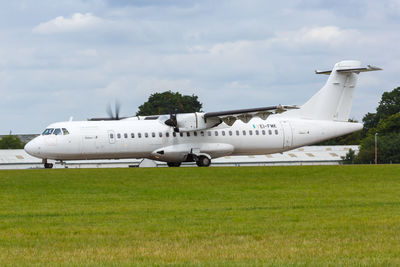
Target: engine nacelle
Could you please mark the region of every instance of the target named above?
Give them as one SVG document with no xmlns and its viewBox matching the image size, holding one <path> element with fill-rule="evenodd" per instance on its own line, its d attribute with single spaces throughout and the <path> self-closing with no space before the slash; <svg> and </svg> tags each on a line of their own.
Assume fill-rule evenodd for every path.
<svg viewBox="0 0 400 267">
<path fill-rule="evenodd" d="M 181 133 L 182 132 L 195 131 L 202 130 L 214 127 L 218 125 L 222 122 L 219 118 L 204 118 L 204 113 L 200 113 L 197 112 L 193 113 L 188 113 L 178 114 L 176 115 L 177 127 Z"/>
</svg>

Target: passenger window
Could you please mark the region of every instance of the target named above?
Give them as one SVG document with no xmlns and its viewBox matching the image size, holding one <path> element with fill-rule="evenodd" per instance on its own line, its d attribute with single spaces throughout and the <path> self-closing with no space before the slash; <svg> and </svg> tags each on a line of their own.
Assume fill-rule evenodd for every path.
<svg viewBox="0 0 400 267">
<path fill-rule="evenodd" d="M 68 135 L 69 133 L 67 129 L 66 128 L 62 128 L 63 134 L 64 135 Z"/>
<path fill-rule="evenodd" d="M 126 132 L 124 135 L 124 138 L 128 138 L 128 134 Z"/>
<path fill-rule="evenodd" d="M 262 130 L 262 135 L 265 135 L 266 134 L 265 130 Z"/>
<path fill-rule="evenodd" d="M 211 136 L 213 134 L 209 131 L 207 131 L 208 136 Z"/>
<path fill-rule="evenodd" d="M 249 130 L 249 135 L 252 135 L 252 130 Z"/>
<path fill-rule="evenodd" d="M 243 131 L 243 136 L 247 135 L 246 134 L 246 131 L 244 129 Z"/>
<path fill-rule="evenodd" d="M 205 135 L 203 130 L 202 132 L 201 130 L 200 135 L 203 136 Z"/>
<path fill-rule="evenodd" d="M 173 132 L 173 137 L 176 137 L 176 132 Z"/>
<path fill-rule="evenodd" d="M 113 139 L 114 137 L 114 136 L 111 132 L 109 135 L 110 139 Z"/>
<path fill-rule="evenodd" d="M 187 132 L 187 137 L 190 137 L 190 132 Z"/>
<path fill-rule="evenodd" d="M 278 130 L 275 130 L 275 134 L 278 135 Z"/>
<path fill-rule="evenodd" d="M 258 135 L 259 135 L 259 131 L 257 130 L 255 130 L 255 134 Z"/>
<path fill-rule="evenodd" d="M 240 134 L 239 130 L 236 130 L 236 135 L 239 136 Z"/>
<path fill-rule="evenodd" d="M 149 136 L 147 132 L 145 132 L 145 138 L 149 138 L 147 137 Z"/>
<path fill-rule="evenodd" d="M 218 131 L 215 131 L 215 136 L 218 136 Z"/>
<path fill-rule="evenodd" d="M 57 128 L 53 131 L 54 136 L 55 135 L 61 135 L 61 129 Z"/>
<path fill-rule="evenodd" d="M 222 131 L 222 136 L 225 136 L 225 131 Z"/>
<path fill-rule="evenodd" d="M 232 131 L 229 131 L 229 135 L 232 136 Z"/>
<path fill-rule="evenodd" d="M 272 135 L 272 131 L 270 130 L 268 130 L 269 135 Z"/>
<path fill-rule="evenodd" d="M 121 138 L 121 134 L 119 132 L 117 135 L 118 140 L 119 139 Z"/>
<path fill-rule="evenodd" d="M 193 132 L 194 136 L 197 136 L 197 132 Z"/>
<path fill-rule="evenodd" d="M 169 136 L 169 132 L 166 132 L 165 136 L 168 138 Z"/>
<path fill-rule="evenodd" d="M 183 137 L 183 132 L 180 132 L 180 137 Z"/>
<path fill-rule="evenodd" d="M 139 139 L 140 138 L 142 137 L 142 134 L 140 133 L 137 134 Z"/>
<path fill-rule="evenodd" d="M 159 132 L 159 136 L 161 139 L 162 135 L 162 132 Z"/>
<path fill-rule="evenodd" d="M 135 137 L 134 133 L 131 133 L 131 138 L 134 138 Z"/>
<path fill-rule="evenodd" d="M 154 138 L 156 136 L 155 132 L 152 132 L 152 137 Z"/>
</svg>

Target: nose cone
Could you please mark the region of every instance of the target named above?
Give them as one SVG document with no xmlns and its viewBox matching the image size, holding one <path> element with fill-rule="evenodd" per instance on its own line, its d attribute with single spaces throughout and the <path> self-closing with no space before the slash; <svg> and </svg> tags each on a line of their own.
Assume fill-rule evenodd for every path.
<svg viewBox="0 0 400 267">
<path fill-rule="evenodd" d="M 29 155 L 33 156 L 41 158 L 40 157 L 40 148 L 36 139 L 36 138 L 32 140 L 25 145 L 24 149 Z"/>
</svg>

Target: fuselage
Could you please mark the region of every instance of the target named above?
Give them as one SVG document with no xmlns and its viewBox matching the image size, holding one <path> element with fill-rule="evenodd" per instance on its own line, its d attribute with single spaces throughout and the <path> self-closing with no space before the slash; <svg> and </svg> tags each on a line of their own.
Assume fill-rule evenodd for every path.
<svg viewBox="0 0 400 267">
<path fill-rule="evenodd" d="M 231 126 L 224 124 L 206 130 L 182 132 L 175 132 L 173 128 L 168 126 L 161 119 L 149 120 L 141 120 L 133 119 L 113 121 L 73 121 L 53 123 L 47 127 L 48 131 L 28 143 L 25 149 L 29 154 L 43 159 L 66 160 L 109 159 L 132 158 L 146 158 L 164 161 L 185 161 L 187 155 L 194 152 L 205 154 L 212 158 L 230 155 L 255 155 L 275 153 L 285 151 L 356 131 L 362 129 L 362 124 L 356 123 L 329 121 L 319 121 L 285 117 L 279 114 L 270 116 L 266 121 L 256 117 L 247 123 L 238 120 Z"/>
</svg>

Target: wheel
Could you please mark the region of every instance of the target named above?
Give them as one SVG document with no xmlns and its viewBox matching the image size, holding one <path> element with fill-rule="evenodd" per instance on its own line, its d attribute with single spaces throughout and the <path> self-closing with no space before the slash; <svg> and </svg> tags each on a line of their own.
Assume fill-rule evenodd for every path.
<svg viewBox="0 0 400 267">
<path fill-rule="evenodd" d="M 53 168 L 53 164 L 51 163 L 45 163 L 44 166 L 44 168 Z"/>
<path fill-rule="evenodd" d="M 182 162 L 167 162 L 168 167 L 180 167 L 181 163 Z"/>
<path fill-rule="evenodd" d="M 200 167 L 206 167 L 210 166 L 211 162 L 211 159 L 207 158 L 209 157 L 203 156 L 199 156 L 197 162 L 196 160 L 196 164 Z"/>
</svg>

